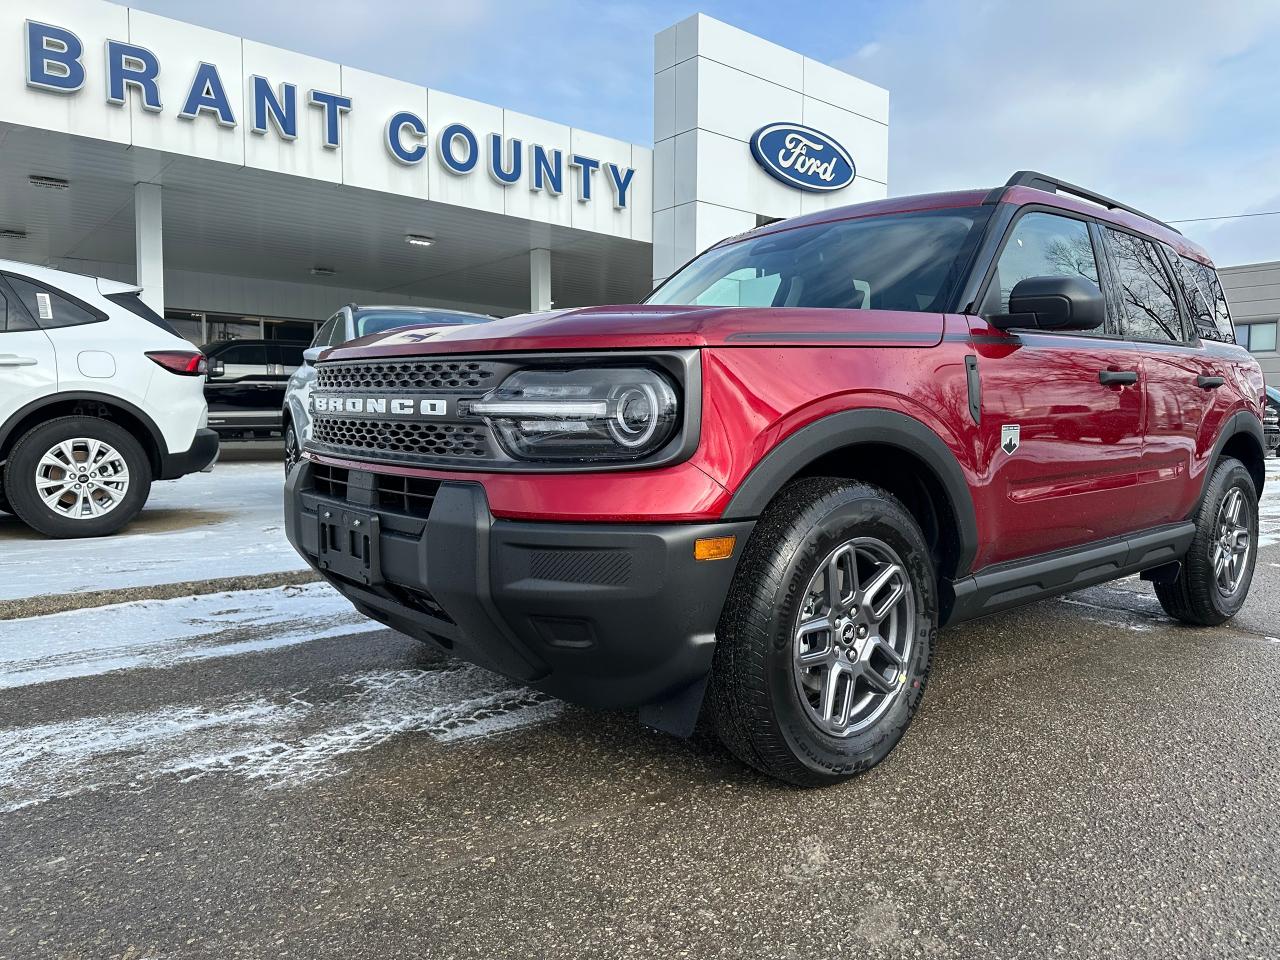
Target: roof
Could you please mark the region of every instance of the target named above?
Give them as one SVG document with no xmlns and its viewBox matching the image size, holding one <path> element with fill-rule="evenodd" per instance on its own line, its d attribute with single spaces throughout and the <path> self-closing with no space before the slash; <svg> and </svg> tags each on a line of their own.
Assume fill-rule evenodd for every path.
<svg viewBox="0 0 1280 960">
<path fill-rule="evenodd" d="M 903 196 L 833 208 L 776 222 L 741 235 L 756 237 L 808 225 L 892 214 L 978 206 L 996 203 L 1020 205 L 1035 203 L 1059 208 L 1109 222 L 1165 243 L 1181 254 L 1211 265 L 1212 261 L 1205 250 L 1170 226 L 1109 198 L 1074 188 L 1092 199 L 1084 199 L 1067 192 L 1056 192 L 1019 182 L 1029 178 L 1020 171 L 1009 184 L 994 188 Z M 1047 183 L 1053 179 L 1035 175 Z M 1117 204 L 1109 208 L 1104 204 Z"/>
</svg>

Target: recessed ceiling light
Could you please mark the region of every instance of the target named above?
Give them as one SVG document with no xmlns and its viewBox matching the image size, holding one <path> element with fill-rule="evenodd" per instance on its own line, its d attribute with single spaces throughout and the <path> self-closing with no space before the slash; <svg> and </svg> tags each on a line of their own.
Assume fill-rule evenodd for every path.
<svg viewBox="0 0 1280 960">
<path fill-rule="evenodd" d="M 67 180 L 58 178 L 38 175 L 31 175 L 28 177 L 30 185 L 47 189 L 64 190 L 68 189 L 70 185 Z"/>
<path fill-rule="evenodd" d="M 0 239 L 11 240 L 23 240 L 27 239 L 27 235 L 25 231 L 10 229 L 0 229 Z"/>
<path fill-rule="evenodd" d="M 310 269 L 310 273 L 312 276 L 323 277 L 330 277 L 335 275 L 336 271 L 332 268 L 320 266 L 314 266 Z"/>
<path fill-rule="evenodd" d="M 435 239 L 427 236 L 410 234 L 405 236 L 405 241 L 411 245 L 426 247 L 433 245 L 435 243 Z"/>
</svg>

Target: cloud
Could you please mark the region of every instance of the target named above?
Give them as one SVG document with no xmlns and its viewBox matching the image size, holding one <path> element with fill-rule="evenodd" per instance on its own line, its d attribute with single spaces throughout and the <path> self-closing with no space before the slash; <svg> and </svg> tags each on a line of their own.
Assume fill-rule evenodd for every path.
<svg viewBox="0 0 1280 960">
<path fill-rule="evenodd" d="M 928 0 L 901 7 L 872 43 L 862 43 L 835 65 L 891 89 L 891 191 L 898 193 L 998 184 L 1016 169 L 1035 168 L 1095 188 L 1165 218 L 1209 216 L 1259 208 L 1275 190 L 1273 172 L 1280 152 L 1280 126 L 1274 121 L 1274 91 L 1280 84 L 1280 61 L 1272 56 L 1280 37 L 1280 4 L 1256 2 L 1217 4 L 1141 0 L 1118 5 L 1097 0 L 1052 5 L 998 0 L 974 6 Z M 1196 231 L 1213 244 L 1246 233 L 1233 228 Z M 1271 100 L 1267 114 L 1258 109 L 1258 98 Z"/>
</svg>

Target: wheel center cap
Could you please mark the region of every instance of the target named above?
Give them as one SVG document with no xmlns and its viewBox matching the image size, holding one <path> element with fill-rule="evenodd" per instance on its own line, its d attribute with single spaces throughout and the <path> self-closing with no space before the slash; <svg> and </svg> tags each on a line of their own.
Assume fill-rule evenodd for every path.
<svg viewBox="0 0 1280 960">
<path fill-rule="evenodd" d="M 841 629 L 840 633 L 841 641 L 845 643 L 850 643 L 854 640 L 856 633 L 856 628 L 852 623 L 846 622 Z"/>
</svg>

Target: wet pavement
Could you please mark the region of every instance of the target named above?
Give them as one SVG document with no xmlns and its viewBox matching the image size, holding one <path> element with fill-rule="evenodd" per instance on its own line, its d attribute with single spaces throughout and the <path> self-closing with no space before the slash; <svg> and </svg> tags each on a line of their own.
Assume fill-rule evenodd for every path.
<svg viewBox="0 0 1280 960">
<path fill-rule="evenodd" d="M 319 583 L 142 602 L 0 622 L 0 956 L 101 958 L 240 957 L 1276 957 L 1280 930 L 1280 467 L 1272 460 L 1265 538 L 1248 607 L 1228 627 L 1201 631 L 1172 624 L 1141 581 L 1107 585 L 943 632 L 922 710 L 899 748 L 877 769 L 839 787 L 809 792 L 780 786 L 740 767 L 705 733 L 684 742 L 642 729 L 631 716 L 570 708 L 355 618 Z"/>
</svg>

